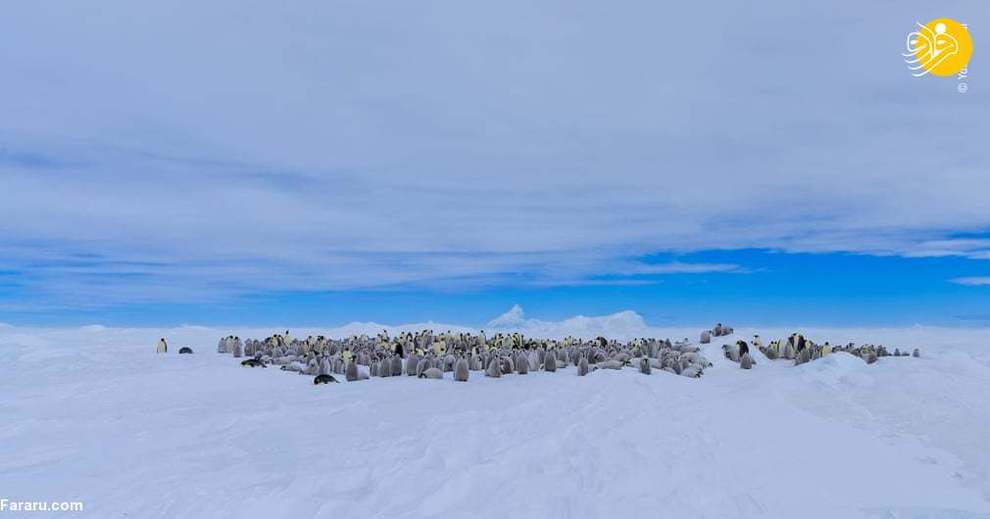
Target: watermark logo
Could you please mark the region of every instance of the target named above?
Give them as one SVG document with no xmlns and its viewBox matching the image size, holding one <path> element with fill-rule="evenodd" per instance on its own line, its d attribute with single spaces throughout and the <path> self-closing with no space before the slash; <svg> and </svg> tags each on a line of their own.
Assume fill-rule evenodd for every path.
<svg viewBox="0 0 990 519">
<path fill-rule="evenodd" d="M 906 52 L 902 54 L 907 65 L 913 76 L 920 77 L 929 74 L 944 77 L 954 76 L 961 73 L 965 74 L 973 49 L 972 39 L 966 25 L 948 18 L 937 18 L 925 24 L 917 23 L 917 28 L 908 34 L 906 41 Z"/>
<path fill-rule="evenodd" d="M 78 501 L 28 501 L 14 500 L 7 498 L 0 498 L 0 512 L 82 512 L 84 508 L 83 502 Z"/>
</svg>

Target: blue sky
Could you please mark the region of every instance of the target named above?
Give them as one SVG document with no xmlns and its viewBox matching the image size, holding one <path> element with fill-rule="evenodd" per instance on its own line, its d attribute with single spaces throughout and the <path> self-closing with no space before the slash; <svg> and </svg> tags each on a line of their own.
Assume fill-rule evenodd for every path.
<svg viewBox="0 0 990 519">
<path fill-rule="evenodd" d="M 287 7 L 260 1 L 105 2 L 6 2 L 0 8 L 0 207 L 0 322 L 48 324 L 337 324 L 358 319 L 393 323 L 428 320 L 480 325 L 517 302 L 532 316 L 548 319 L 635 309 L 650 323 L 699 323 L 720 319 L 744 323 L 986 323 L 990 318 L 990 96 L 982 85 L 983 27 L 990 27 L 990 12 L 982 0 L 930 2 L 695 2 L 672 5 L 637 0 L 618 7 L 590 1 L 508 1 L 485 5 L 446 0 L 411 3 L 301 0 Z M 920 21 L 946 16 L 969 23 L 975 44 L 968 93 L 958 94 L 956 78 L 912 78 L 900 57 L 906 34 Z"/>
</svg>

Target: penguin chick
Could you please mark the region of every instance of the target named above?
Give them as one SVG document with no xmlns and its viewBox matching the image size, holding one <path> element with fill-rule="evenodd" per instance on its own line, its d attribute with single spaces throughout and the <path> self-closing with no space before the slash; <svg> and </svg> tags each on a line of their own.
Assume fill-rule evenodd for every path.
<svg viewBox="0 0 990 519">
<path fill-rule="evenodd" d="M 345 370 L 345 377 L 348 382 L 351 382 L 359 380 L 358 373 L 357 365 L 353 358 L 348 361 Z"/>
<path fill-rule="evenodd" d="M 468 361 L 462 355 L 456 362 L 454 369 L 454 380 L 461 382 L 467 382 L 469 377 L 470 370 Z"/>
<path fill-rule="evenodd" d="M 578 363 L 578 376 L 586 376 L 589 372 L 589 366 L 587 357 L 582 356 Z"/>
<path fill-rule="evenodd" d="M 440 368 L 433 367 L 426 369 L 423 373 L 419 375 L 419 378 L 424 379 L 443 379 L 443 372 Z"/>
<path fill-rule="evenodd" d="M 497 357 L 493 357 L 489 362 L 488 367 L 486 370 L 486 377 L 500 378 L 502 374 L 501 369 L 501 365 Z"/>
<path fill-rule="evenodd" d="M 555 372 L 557 367 L 557 363 L 555 355 L 551 351 L 545 356 L 544 363 L 544 370 L 548 372 Z"/>
</svg>

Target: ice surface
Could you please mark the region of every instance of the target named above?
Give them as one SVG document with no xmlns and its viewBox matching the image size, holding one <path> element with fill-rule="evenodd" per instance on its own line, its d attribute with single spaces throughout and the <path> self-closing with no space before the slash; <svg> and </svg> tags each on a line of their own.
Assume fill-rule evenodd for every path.
<svg viewBox="0 0 990 519">
<path fill-rule="evenodd" d="M 872 342 L 905 349 L 922 348 L 922 358 L 883 358 L 873 366 L 844 353 L 797 367 L 785 361 L 772 362 L 756 352 L 757 366 L 748 372 L 721 357 L 720 345 L 758 331 L 767 341 L 800 329 L 735 329 L 736 337 L 716 338 L 705 350 L 714 364 L 699 381 L 658 372 L 646 377 L 632 368 L 575 376 L 574 368 L 491 379 L 473 371 L 469 383 L 397 377 L 313 387 L 312 378 L 271 369 L 245 369 L 232 357 L 215 353 L 219 336 L 262 337 L 280 330 L 233 328 L 124 329 L 98 326 L 48 329 L 0 326 L 0 497 L 22 500 L 82 500 L 87 511 L 53 516 L 160 518 L 440 517 L 449 518 L 636 517 L 990 517 L 990 351 L 990 329 L 918 327 L 882 329 L 801 329 L 812 340 Z M 527 320 L 520 311 L 501 326 L 534 334 L 688 337 L 695 341 L 702 327 L 650 328 L 633 312 L 552 322 Z M 382 330 L 376 323 L 357 323 L 333 330 L 290 329 L 296 338 L 313 333 L 341 335 Z M 170 354 L 156 356 L 154 343 L 163 335 L 170 340 Z M 414 324 L 403 329 L 456 329 L 450 325 Z M 196 355 L 176 355 L 184 344 L 194 347 Z"/>
</svg>

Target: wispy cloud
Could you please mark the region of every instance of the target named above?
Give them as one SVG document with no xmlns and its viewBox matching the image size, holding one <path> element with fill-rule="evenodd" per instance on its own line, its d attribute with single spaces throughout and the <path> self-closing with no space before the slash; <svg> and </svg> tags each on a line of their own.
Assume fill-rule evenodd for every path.
<svg viewBox="0 0 990 519">
<path fill-rule="evenodd" d="M 888 5 L 857 5 L 856 21 L 826 7 L 777 0 L 751 9 L 637 1 L 615 10 L 584 0 L 557 7 L 514 0 L 480 7 L 447 0 L 423 7 L 393 2 L 386 10 L 369 4 L 301 0 L 291 6 L 179 0 L 166 4 L 105 0 L 98 11 L 70 3 L 54 10 L 42 2 L 6 2 L 0 10 L 0 47 L 22 51 L 0 53 L 0 181 L 6 197 L 0 207 L 0 267 L 22 272 L 20 294 L 72 304 L 143 300 L 207 300 L 271 290 L 343 290 L 372 287 L 655 283 L 663 275 L 742 273 L 759 266 L 673 263 L 653 266 L 636 260 L 657 251 L 753 248 L 799 251 L 990 258 L 986 238 L 952 238 L 960 233 L 990 228 L 988 157 L 984 150 L 990 119 L 973 115 L 989 98 L 978 88 L 961 97 L 944 81 L 913 81 L 894 52 L 915 19 L 892 16 Z M 990 11 L 973 7 L 957 14 L 973 26 L 990 26 Z M 901 13 L 927 12 L 928 3 L 912 0 L 897 5 Z M 668 20 L 702 20 L 713 37 L 699 37 L 697 25 Z M 671 41 L 690 42 L 687 52 L 667 52 Z M 93 254 L 95 261 L 73 265 L 74 254 Z"/>
<path fill-rule="evenodd" d="M 975 277 L 964 277 L 954 278 L 950 280 L 953 283 L 961 285 L 970 286 L 990 286 L 990 276 L 986 277 L 981 277 L 977 276 Z"/>
</svg>

